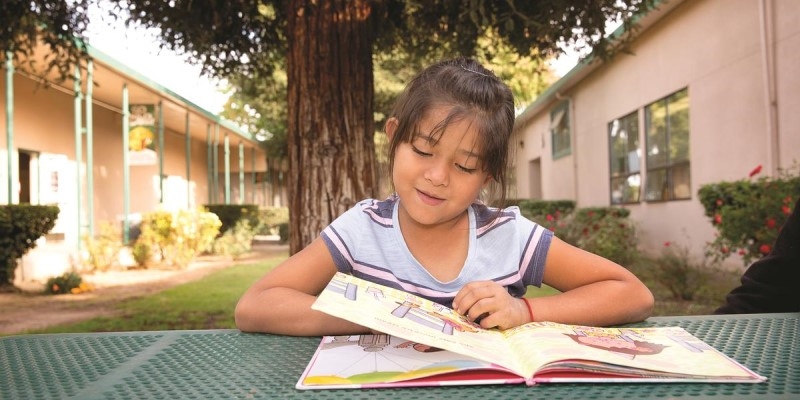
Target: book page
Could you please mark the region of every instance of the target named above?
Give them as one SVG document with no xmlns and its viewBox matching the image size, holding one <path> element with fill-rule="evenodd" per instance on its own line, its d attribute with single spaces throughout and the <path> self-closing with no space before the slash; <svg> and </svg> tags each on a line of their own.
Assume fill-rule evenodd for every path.
<svg viewBox="0 0 800 400">
<path fill-rule="evenodd" d="M 381 387 L 460 385 L 471 384 L 497 384 L 524 383 L 524 379 L 494 364 L 456 353 L 385 334 L 324 336 L 314 356 L 296 385 L 300 389 L 360 388 Z"/>
<path fill-rule="evenodd" d="M 656 376 L 656 372 L 664 376 L 705 378 L 738 379 L 748 380 L 762 378 L 755 374 L 679 327 L 637 328 L 607 328 L 569 325 L 546 322 L 535 322 L 505 331 L 521 359 L 527 363 L 522 368 L 531 373 L 541 370 L 545 365 L 562 360 L 570 360 L 574 366 L 576 360 L 592 360 L 600 363 L 587 363 L 587 370 L 632 372 L 631 368 L 616 368 L 613 366 L 624 366 L 641 370 L 642 375 Z"/>
<path fill-rule="evenodd" d="M 499 365 L 519 373 L 521 364 L 511 350 L 508 342 L 500 331 L 483 329 L 449 308 L 436 303 L 405 292 L 369 282 L 344 273 L 337 273 L 312 306 L 312 308 L 356 323 L 383 333 L 412 340 L 426 345 L 448 350 Z"/>
</svg>

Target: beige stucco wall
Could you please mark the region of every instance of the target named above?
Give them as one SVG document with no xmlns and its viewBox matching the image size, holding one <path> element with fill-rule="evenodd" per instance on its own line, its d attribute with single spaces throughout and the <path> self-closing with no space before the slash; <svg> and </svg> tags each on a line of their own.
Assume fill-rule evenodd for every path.
<svg viewBox="0 0 800 400">
<path fill-rule="evenodd" d="M 543 199 L 573 198 L 577 200 L 579 207 L 609 205 L 608 123 L 683 88 L 688 88 L 690 107 L 691 200 L 626 205 L 639 225 L 643 250 L 657 251 L 665 241 L 690 243 L 695 256 L 702 254 L 704 243 L 713 239 L 713 230 L 696 196 L 698 189 L 705 183 L 746 178 L 749 171 L 761 164 L 767 174 L 771 165 L 786 168 L 800 161 L 800 134 L 798 130 L 800 103 L 800 80 L 797 73 L 800 62 L 800 2 L 792 0 L 766 0 L 773 7 L 775 78 L 777 105 L 776 139 L 779 144 L 779 158 L 772 155 L 761 38 L 762 22 L 759 12 L 759 0 L 694 0 L 684 2 L 646 31 L 632 46 L 633 55 L 621 55 L 608 64 L 599 68 L 559 95 L 572 99 L 573 154 L 565 159 L 550 161 L 549 111 L 557 100 L 537 114 L 521 134 L 526 146 L 517 152 L 517 171 L 519 196 L 524 197 L 530 192 L 527 162 L 542 152 Z M 545 138 L 545 149 L 528 149 L 527 143 L 540 142 L 543 134 Z M 644 115 L 640 112 L 640 132 L 644 132 Z M 640 136 L 640 147 L 644 150 L 644 136 Z M 570 169 L 569 163 L 574 163 L 574 175 Z"/>
</svg>

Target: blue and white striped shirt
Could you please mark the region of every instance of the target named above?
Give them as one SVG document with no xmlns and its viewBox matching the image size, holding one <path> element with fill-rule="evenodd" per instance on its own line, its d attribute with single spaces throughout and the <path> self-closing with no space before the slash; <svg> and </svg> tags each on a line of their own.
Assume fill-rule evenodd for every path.
<svg viewBox="0 0 800 400">
<path fill-rule="evenodd" d="M 449 307 L 460 288 L 469 282 L 481 280 L 492 280 L 505 287 L 513 297 L 523 297 L 528 285 L 541 286 L 546 257 L 552 238 L 552 232 L 522 216 L 517 207 L 506 208 L 498 215 L 497 210 L 478 203 L 472 204 L 468 209 L 470 232 L 469 250 L 465 263 L 458 277 L 448 282 L 442 282 L 433 277 L 414 257 L 406 245 L 399 227 L 398 218 L 398 197 L 392 196 L 385 200 L 367 199 L 357 204 L 334 221 L 322 231 L 322 237 L 332 255 L 338 270 L 366 280 L 412 293 Z"/>
</svg>

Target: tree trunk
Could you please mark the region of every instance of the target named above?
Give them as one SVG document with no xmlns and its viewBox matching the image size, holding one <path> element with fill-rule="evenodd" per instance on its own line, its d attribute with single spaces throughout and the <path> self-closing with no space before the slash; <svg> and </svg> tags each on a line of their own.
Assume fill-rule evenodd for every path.
<svg viewBox="0 0 800 400">
<path fill-rule="evenodd" d="M 372 46 L 373 39 L 369 27 L 371 8 L 368 0 L 288 0 L 288 55 L 287 59 L 288 83 L 288 114 L 290 253 L 294 254 L 310 243 L 333 220 L 363 198 L 374 196 L 377 190 L 375 171 L 373 99 Z"/>
</svg>

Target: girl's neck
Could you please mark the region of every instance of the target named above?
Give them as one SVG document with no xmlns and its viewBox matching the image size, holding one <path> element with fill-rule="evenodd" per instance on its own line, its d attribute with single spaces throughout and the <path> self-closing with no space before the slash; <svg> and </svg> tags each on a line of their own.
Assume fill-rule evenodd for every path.
<svg viewBox="0 0 800 400">
<path fill-rule="evenodd" d="M 415 258 L 433 277 L 442 282 L 448 282 L 458 277 L 464 265 L 468 255 L 470 238 L 469 234 L 469 213 L 465 210 L 463 214 L 457 218 L 442 224 L 433 225 L 422 225 L 412 221 L 401 213 L 398 218 L 400 223 L 399 227 L 406 245 L 408 249 Z"/>
</svg>

